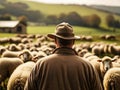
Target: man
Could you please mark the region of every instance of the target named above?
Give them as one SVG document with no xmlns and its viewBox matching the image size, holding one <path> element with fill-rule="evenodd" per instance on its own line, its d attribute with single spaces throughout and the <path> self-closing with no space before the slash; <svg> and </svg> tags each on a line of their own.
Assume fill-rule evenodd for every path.
<svg viewBox="0 0 120 90">
<path fill-rule="evenodd" d="M 74 36 L 74 35 L 72 26 L 69 24 L 64 22 L 59 24 L 56 27 L 55 34 L 48 34 L 48 38 L 49 37 L 55 40 L 56 48 L 52 55 L 50 55 L 39 60 L 34 68 L 31 73 L 26 83 L 24 90 L 102 90 L 101 84 L 99 79 L 96 73 L 91 64 L 84 60 L 80 57 L 77 54 L 72 48 L 72 47 L 74 44 L 75 39 L 77 39 L 80 37 Z"/>
</svg>

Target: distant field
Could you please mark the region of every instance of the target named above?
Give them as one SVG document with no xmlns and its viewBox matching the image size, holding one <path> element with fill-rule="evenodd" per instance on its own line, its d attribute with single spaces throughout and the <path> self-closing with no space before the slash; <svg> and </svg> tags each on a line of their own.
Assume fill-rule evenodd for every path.
<svg viewBox="0 0 120 90">
<path fill-rule="evenodd" d="M 116 33 L 114 33 L 111 31 L 110 30 L 108 31 L 101 30 L 92 28 L 81 27 L 73 26 L 75 34 L 79 36 L 82 35 L 87 35 L 85 36 L 89 35 L 93 36 L 94 42 L 102 42 L 100 41 L 104 42 L 111 43 L 116 43 L 120 44 L 120 29 L 118 29 Z M 55 27 L 56 26 L 30 26 L 26 29 L 28 29 L 27 32 L 29 34 L 36 34 L 47 35 L 49 33 L 54 33 Z M 102 35 L 106 35 L 104 34 L 109 34 L 114 35 L 118 38 L 117 39 L 116 41 L 106 41 L 100 40 L 100 36 Z M 16 36 L 16 34 L 4 33 L 0 33 L 0 38 L 7 37 L 12 37 Z M 80 41 L 76 42 L 79 43 L 79 42 Z M 84 42 L 83 40 L 82 42 Z"/>
<path fill-rule="evenodd" d="M 74 32 L 76 35 L 89 35 L 96 36 L 106 34 L 120 35 L 120 29 L 117 29 L 116 33 L 114 33 L 110 30 L 105 30 L 107 31 L 104 30 L 92 28 L 83 27 L 73 26 Z M 30 34 L 40 34 L 45 35 L 49 33 L 54 33 L 55 29 L 55 26 L 28 26 L 27 29 L 27 33 Z M 0 37 L 10 37 L 15 35 L 16 34 L 11 34 L 7 33 L 9 34 L 4 33 L 0 33 Z"/>
<path fill-rule="evenodd" d="M 74 31 L 76 35 L 90 35 L 95 36 L 105 34 L 113 34 L 117 35 L 118 34 L 119 36 L 120 32 L 120 28 L 119 30 L 118 28 L 116 33 L 114 33 L 110 30 L 105 30 L 107 31 L 104 30 L 92 28 L 83 27 L 73 26 Z M 55 29 L 55 26 L 29 26 L 28 29 L 28 33 L 35 34 L 39 34 L 37 33 L 42 34 L 53 33 Z"/>
</svg>

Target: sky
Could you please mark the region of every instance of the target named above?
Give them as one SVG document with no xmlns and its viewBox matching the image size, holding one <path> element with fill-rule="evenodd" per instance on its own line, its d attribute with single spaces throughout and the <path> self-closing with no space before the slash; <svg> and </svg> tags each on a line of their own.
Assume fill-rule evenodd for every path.
<svg viewBox="0 0 120 90">
<path fill-rule="evenodd" d="M 120 6 L 120 0 L 27 0 L 30 1 L 34 1 L 46 3 L 51 3 L 64 4 L 83 4 L 90 5 L 94 4 L 97 5 L 101 5 L 114 6 Z"/>
</svg>

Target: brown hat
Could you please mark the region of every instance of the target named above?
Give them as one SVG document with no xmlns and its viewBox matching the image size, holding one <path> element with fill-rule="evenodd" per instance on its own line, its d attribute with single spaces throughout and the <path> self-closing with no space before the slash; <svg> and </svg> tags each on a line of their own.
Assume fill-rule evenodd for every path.
<svg viewBox="0 0 120 90">
<path fill-rule="evenodd" d="M 47 36 L 53 39 L 55 39 L 55 37 L 58 37 L 64 39 L 81 39 L 79 38 L 81 37 L 77 36 L 74 35 L 72 26 L 68 23 L 62 22 L 64 23 L 61 23 L 56 26 L 55 33 L 51 34 L 48 34 Z"/>
</svg>

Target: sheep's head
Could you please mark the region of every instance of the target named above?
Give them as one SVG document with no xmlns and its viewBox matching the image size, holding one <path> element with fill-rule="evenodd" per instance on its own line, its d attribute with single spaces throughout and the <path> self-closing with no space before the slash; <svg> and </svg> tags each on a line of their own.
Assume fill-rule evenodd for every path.
<svg viewBox="0 0 120 90">
<path fill-rule="evenodd" d="M 19 54 L 19 58 L 21 58 L 24 62 L 31 61 L 32 60 L 32 56 L 29 50 L 24 50 L 23 52 Z"/>
<path fill-rule="evenodd" d="M 113 59 L 107 56 L 105 56 L 101 59 L 103 60 L 98 60 L 98 62 L 101 62 L 100 68 L 102 72 L 106 73 L 109 69 L 113 67 L 112 61 L 113 62 L 117 59 L 113 58 Z"/>
<path fill-rule="evenodd" d="M 78 55 L 82 57 L 87 53 L 88 53 L 88 50 L 86 49 L 81 50 L 79 53 L 78 51 Z"/>
<path fill-rule="evenodd" d="M 16 45 L 15 44 L 11 44 L 8 48 L 10 49 L 8 50 L 15 51 L 16 49 Z"/>
<path fill-rule="evenodd" d="M 0 48 L 0 54 L 1 56 L 3 52 L 4 53 L 6 50 L 4 47 L 2 48 Z"/>
<path fill-rule="evenodd" d="M 46 54 L 45 53 L 41 51 L 42 52 L 40 52 L 35 56 L 32 58 L 32 61 L 36 62 L 40 59 L 48 55 Z"/>
</svg>

